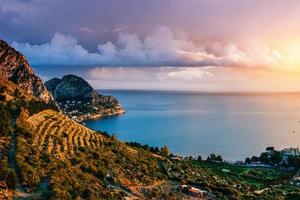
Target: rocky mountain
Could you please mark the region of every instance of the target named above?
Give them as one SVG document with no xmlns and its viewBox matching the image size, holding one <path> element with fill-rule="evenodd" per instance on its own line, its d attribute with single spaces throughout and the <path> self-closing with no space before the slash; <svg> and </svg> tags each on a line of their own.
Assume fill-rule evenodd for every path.
<svg viewBox="0 0 300 200">
<path fill-rule="evenodd" d="M 46 82 L 45 83 L 46 86 L 48 90 L 52 93 L 55 100 L 60 102 L 63 101 L 81 100 L 82 101 L 96 102 L 97 100 L 97 96 L 98 96 L 96 92 L 85 80 L 80 77 L 73 75 L 67 75 L 62 78 L 63 79 L 54 78 Z"/>
<path fill-rule="evenodd" d="M 29 64 L 26 58 L 20 53 L 11 47 L 5 42 L 2 40 L 0 40 L 0 76 L 6 78 L 14 83 L 29 94 L 31 94 L 40 99 L 47 102 L 54 100 L 52 96 L 48 91 L 40 78 L 34 74 L 33 70 Z"/>
<path fill-rule="evenodd" d="M 92 87 L 89 83 L 82 78 L 75 75 L 66 75 L 61 78 L 63 79 L 54 78 L 46 82 L 45 84 L 47 88 L 52 94 L 54 98 L 58 103 L 63 111 L 71 117 L 76 118 L 80 118 L 84 119 L 91 118 L 99 118 L 104 116 L 120 114 L 124 112 L 124 110 L 121 106 L 117 99 L 111 96 L 99 95 Z"/>
</svg>

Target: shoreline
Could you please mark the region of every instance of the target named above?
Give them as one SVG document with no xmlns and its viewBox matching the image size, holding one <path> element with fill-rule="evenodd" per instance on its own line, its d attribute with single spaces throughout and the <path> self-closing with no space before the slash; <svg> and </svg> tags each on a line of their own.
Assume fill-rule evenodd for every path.
<svg viewBox="0 0 300 200">
<path fill-rule="evenodd" d="M 86 114 L 79 116 L 78 117 L 76 120 L 77 122 L 84 123 L 84 121 L 89 120 L 98 120 L 107 117 L 112 116 L 116 116 L 121 115 L 127 112 L 125 110 L 124 108 L 119 108 L 117 109 L 107 109 L 100 111 L 102 112 L 90 114 Z"/>
</svg>

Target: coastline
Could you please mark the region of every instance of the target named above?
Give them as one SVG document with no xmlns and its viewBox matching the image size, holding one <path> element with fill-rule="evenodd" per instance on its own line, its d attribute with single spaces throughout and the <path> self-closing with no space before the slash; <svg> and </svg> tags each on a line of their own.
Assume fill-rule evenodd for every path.
<svg viewBox="0 0 300 200">
<path fill-rule="evenodd" d="M 115 116 L 124 114 L 126 112 L 124 108 L 120 107 L 121 108 L 105 109 L 100 111 L 100 112 L 90 114 L 85 114 L 78 116 L 79 117 L 75 120 L 78 122 L 83 123 L 83 121 L 88 120 L 96 120 L 107 117 L 111 116 Z"/>
</svg>

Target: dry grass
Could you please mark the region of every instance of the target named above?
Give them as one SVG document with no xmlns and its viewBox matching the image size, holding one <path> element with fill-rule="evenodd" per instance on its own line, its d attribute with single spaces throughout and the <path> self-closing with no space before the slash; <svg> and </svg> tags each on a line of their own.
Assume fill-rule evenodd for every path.
<svg viewBox="0 0 300 200">
<path fill-rule="evenodd" d="M 40 151 L 44 151 L 50 154 L 54 154 L 60 157 L 64 157 L 71 154 L 74 154 L 80 147 L 85 148 L 90 148 L 95 149 L 100 148 L 104 138 L 103 136 L 72 120 L 63 114 L 52 110 L 45 110 L 28 118 L 26 121 L 28 125 L 32 130 L 34 134 L 33 145 L 38 147 Z"/>
<path fill-rule="evenodd" d="M 20 93 L 23 97 L 25 97 L 26 100 L 30 100 L 35 98 L 34 96 L 30 95 L 25 91 L 18 87 L 12 82 L 6 79 L 7 78 L 0 77 L 0 86 L 5 86 L 6 88 L 5 94 L 6 98 L 6 101 L 9 101 L 14 99 L 15 98 L 14 93 L 16 89 L 18 89 Z"/>
</svg>

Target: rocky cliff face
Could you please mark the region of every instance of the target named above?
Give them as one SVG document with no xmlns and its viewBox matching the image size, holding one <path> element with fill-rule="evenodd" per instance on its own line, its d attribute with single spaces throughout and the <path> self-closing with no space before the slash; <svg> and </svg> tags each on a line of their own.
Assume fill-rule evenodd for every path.
<svg viewBox="0 0 300 200">
<path fill-rule="evenodd" d="M 40 78 L 35 75 L 33 71 L 26 58 L 20 53 L 11 47 L 4 41 L 0 40 L 0 76 L 4 77 L 13 82 L 25 91 L 44 101 L 48 102 L 54 99 L 48 91 Z"/>
<path fill-rule="evenodd" d="M 124 110 L 119 103 L 118 100 L 111 96 L 100 95 L 93 89 L 90 84 L 80 77 L 73 75 L 65 75 L 62 79 L 54 78 L 46 82 L 45 84 L 47 88 L 52 94 L 54 98 L 58 103 L 61 109 L 68 115 L 73 118 L 80 118 L 80 120 L 91 118 L 100 118 L 104 116 L 113 115 L 124 113 Z"/>
<path fill-rule="evenodd" d="M 63 101 L 71 101 L 76 100 L 92 102 L 96 102 L 97 98 L 97 94 L 91 86 L 83 79 L 77 76 L 73 75 L 66 75 L 61 79 L 55 78 L 48 81 L 45 84 L 47 88 L 53 95 L 55 100 L 60 102 Z"/>
</svg>

